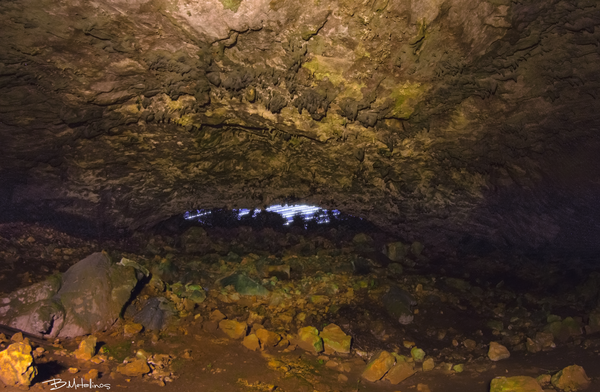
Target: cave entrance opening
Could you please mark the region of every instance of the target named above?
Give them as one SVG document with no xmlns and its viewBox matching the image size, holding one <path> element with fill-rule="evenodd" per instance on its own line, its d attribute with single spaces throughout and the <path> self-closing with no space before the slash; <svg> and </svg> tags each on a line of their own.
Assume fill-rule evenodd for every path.
<svg viewBox="0 0 600 392">
<path fill-rule="evenodd" d="M 325 209 L 318 206 L 303 204 L 286 204 L 284 205 L 272 205 L 266 208 L 244 209 L 198 209 L 185 212 L 183 217 L 187 225 L 199 225 L 207 227 L 223 227 L 230 228 L 242 226 L 252 227 L 256 229 L 269 228 L 286 231 L 293 228 L 311 230 L 320 230 L 328 228 L 337 228 L 342 226 L 356 230 L 374 229 L 367 220 L 346 214 L 335 209 Z"/>
</svg>

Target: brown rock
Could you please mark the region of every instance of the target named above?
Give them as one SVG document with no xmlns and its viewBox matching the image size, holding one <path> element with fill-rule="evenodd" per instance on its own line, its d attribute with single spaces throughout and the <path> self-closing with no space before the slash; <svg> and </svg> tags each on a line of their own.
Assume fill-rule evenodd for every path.
<svg viewBox="0 0 600 392">
<path fill-rule="evenodd" d="M 387 373 L 384 378 L 394 385 L 400 383 L 417 372 L 414 369 L 414 364 L 412 363 L 400 361 L 390 369 Z"/>
<path fill-rule="evenodd" d="M 433 370 L 435 367 L 435 363 L 433 358 L 428 358 L 423 362 L 422 367 L 423 371 L 425 372 Z"/>
<path fill-rule="evenodd" d="M 133 361 L 126 364 L 119 365 L 116 371 L 124 375 L 133 377 L 138 376 L 149 373 L 150 369 L 146 361 L 142 359 L 137 359 Z"/>
<path fill-rule="evenodd" d="M 37 369 L 34 363 L 31 346 L 23 342 L 19 342 L 8 345 L 8 348 L 0 353 L 0 380 L 8 386 L 30 386 L 34 377 L 38 374 Z"/>
<path fill-rule="evenodd" d="M 320 335 L 323 340 L 324 345 L 325 353 L 329 354 L 338 353 L 350 353 L 351 341 L 352 340 L 351 336 L 345 334 L 340 327 L 335 324 L 328 324 L 322 331 Z"/>
<path fill-rule="evenodd" d="M 280 335 L 276 333 L 263 328 L 256 331 L 256 335 L 260 341 L 261 345 L 262 345 L 263 349 L 269 347 L 273 347 L 277 345 L 281 339 Z"/>
<path fill-rule="evenodd" d="M 241 339 L 245 337 L 247 332 L 248 326 L 245 322 L 239 322 L 235 320 L 223 320 L 219 322 L 219 328 L 232 339 Z"/>
<path fill-rule="evenodd" d="M 84 360 L 90 360 L 94 355 L 96 350 L 95 349 L 97 342 L 97 337 L 91 335 L 81 341 L 78 349 L 73 353 L 77 359 Z"/>
<path fill-rule="evenodd" d="M 552 376 L 551 382 L 554 387 L 566 392 L 573 392 L 587 389 L 590 385 L 590 380 L 582 366 L 573 365 L 565 368 Z"/>
<path fill-rule="evenodd" d="M 222 312 L 217 309 L 212 312 L 209 317 L 209 320 L 213 322 L 217 322 L 217 323 L 224 319 L 226 319 L 226 317 Z"/>
<path fill-rule="evenodd" d="M 474 340 L 470 339 L 465 339 L 467 340 L 463 341 L 463 344 L 467 350 L 471 351 L 475 349 L 477 347 L 477 343 Z"/>
<path fill-rule="evenodd" d="M 541 387 L 537 380 L 531 377 L 525 376 L 516 376 L 514 377 L 498 377 L 492 380 L 490 390 L 490 392 L 508 392 L 512 391 L 517 392 L 543 392 Z"/>
<path fill-rule="evenodd" d="M 247 348 L 250 350 L 254 351 L 260 348 L 260 345 L 258 337 L 254 334 L 247 335 L 249 336 L 244 337 L 242 344 Z"/>
<path fill-rule="evenodd" d="M 20 332 L 18 332 L 12 335 L 11 340 L 13 342 L 19 343 L 17 342 L 23 342 L 24 338 L 22 333 Z"/>
<path fill-rule="evenodd" d="M 82 377 L 85 378 L 83 379 L 90 381 L 94 381 L 98 380 L 99 376 L 99 371 L 96 369 L 92 369 Z"/>
<path fill-rule="evenodd" d="M 131 322 L 129 322 L 125 324 L 124 329 L 124 334 L 130 336 L 137 334 L 141 332 L 143 328 L 142 324 Z"/>
<path fill-rule="evenodd" d="M 379 380 L 394 366 L 395 358 L 389 352 L 385 351 L 381 351 L 373 357 L 366 367 L 362 374 L 362 377 L 367 380 L 373 382 Z"/>
<path fill-rule="evenodd" d="M 307 351 L 317 354 L 323 351 L 323 342 L 320 336 L 319 337 L 319 332 L 316 328 L 311 326 L 307 326 L 299 329 L 298 334 L 298 339 L 297 343 L 299 347 Z"/>
<path fill-rule="evenodd" d="M 496 342 L 491 342 L 490 345 L 489 349 L 488 354 L 489 359 L 493 361 L 497 361 L 508 358 L 510 357 L 510 353 L 508 349 L 504 346 Z"/>
</svg>

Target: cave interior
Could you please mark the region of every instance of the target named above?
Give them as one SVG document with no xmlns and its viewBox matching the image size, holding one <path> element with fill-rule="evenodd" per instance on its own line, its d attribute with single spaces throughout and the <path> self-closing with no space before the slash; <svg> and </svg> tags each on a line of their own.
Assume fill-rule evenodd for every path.
<svg viewBox="0 0 600 392">
<path fill-rule="evenodd" d="M 210 315 L 219 309 L 227 319 L 246 322 L 249 337 L 262 327 L 279 332 L 283 341 L 309 325 L 335 323 L 352 332 L 353 346 L 346 372 L 318 377 L 282 356 L 283 366 L 257 365 L 246 370 L 279 390 L 393 390 L 392 381 L 366 381 L 361 369 L 383 350 L 407 355 L 410 341 L 425 350 L 438 366 L 429 373 L 415 357 L 417 373 L 399 385 L 418 379 L 419 391 L 505 391 L 489 381 L 499 376 L 555 372 L 578 361 L 600 390 L 600 132 L 600 4 L 594 0 L 312 0 L 301 2 L 286 0 L 102 0 L 94 2 L 34 0 L 0 1 L 0 294 L 5 295 L 64 272 L 91 253 L 103 251 L 114 261 L 132 259 L 166 285 L 161 295 L 148 279 L 134 289 L 134 295 L 171 297 L 176 285 L 202 285 L 209 298 L 179 313 L 178 328 L 198 329 L 200 340 L 222 332 Z M 157 382 L 239 390 L 270 390 L 254 382 L 229 379 L 211 366 L 218 359 L 202 360 L 202 379 L 190 378 L 194 367 L 186 364 L 181 376 L 144 376 Z M 241 300 L 221 279 L 241 272 L 271 290 L 268 299 Z M 408 304 L 415 321 L 399 324 L 387 305 L 397 287 L 417 300 Z M 307 204 L 319 210 L 315 216 L 284 219 L 266 208 Z M 515 355 L 492 369 L 486 354 L 492 340 L 503 343 Z M 167 343 L 179 334 L 170 327 L 157 332 L 145 329 L 136 340 Z M 124 311 L 111 329 L 94 331 L 110 345 L 128 321 Z M 119 383 L 118 372 L 105 364 L 99 379 Z M 553 379 L 541 384 L 545 391 L 572 390 Z M 211 344 L 195 349 L 209 356 L 220 350 Z M 281 380 L 281 373 L 295 373 L 302 381 Z M 46 366 L 43 378 L 66 372 Z M 452 366 L 465 363 L 468 381 Z M 549 346 L 539 336 L 550 331 L 555 337 Z M 224 350 L 227 356 L 240 350 L 238 341 Z M 148 387 L 141 379 L 132 388 Z M 332 355 L 318 361 L 336 361 Z"/>
</svg>

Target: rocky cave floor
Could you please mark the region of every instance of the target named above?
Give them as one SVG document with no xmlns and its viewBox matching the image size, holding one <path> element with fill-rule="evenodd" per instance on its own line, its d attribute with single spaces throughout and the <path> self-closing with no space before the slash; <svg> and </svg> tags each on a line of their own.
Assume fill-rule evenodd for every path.
<svg viewBox="0 0 600 392">
<path fill-rule="evenodd" d="M 33 341 L 39 371 L 30 389 L 51 390 L 50 379 L 72 380 L 98 370 L 97 384 L 109 385 L 111 390 L 248 391 L 425 391 L 438 392 L 489 391 L 492 378 L 500 376 L 550 376 L 569 365 L 581 365 L 591 380 L 588 390 L 600 391 L 600 318 L 596 312 L 600 279 L 593 266 L 576 259 L 535 261 L 524 257 L 476 256 L 431 257 L 431 250 L 407 246 L 391 256 L 398 261 L 393 263 L 380 250 L 395 239 L 376 233 L 360 233 L 346 228 L 280 232 L 270 229 L 254 230 L 247 228 L 194 230 L 179 234 L 138 233 L 128 239 L 100 241 L 78 238 L 38 224 L 8 223 L 0 225 L 0 292 L 7 293 L 43 280 L 54 272 L 62 272 L 91 253 L 105 250 L 115 262 L 124 257 L 150 269 L 153 279 L 134 294 L 133 308 L 150 296 L 164 296 L 176 312 L 161 331 L 138 330 L 127 312 L 110 330 L 97 334 L 97 354 L 91 361 L 78 359 L 73 354 L 82 339 Z M 412 363 L 411 348 L 420 347 L 435 368 L 424 372 L 422 360 L 415 361 L 415 374 L 396 385 L 385 379 L 370 383 L 361 376 L 369 360 L 381 350 L 399 354 Z M 333 322 L 352 338 L 351 354 L 314 354 L 296 346 L 296 334 L 300 327 L 313 326 L 320 330 Z M 263 328 L 278 334 L 281 340 L 273 346 L 249 350 L 247 340 L 231 338 L 218 327 L 222 318 L 248 323 L 248 335 Z M 382 300 L 391 285 L 396 285 L 416 299 L 413 322 L 404 326 L 389 315 Z M 270 291 L 267 296 L 243 296 L 231 286 L 222 287 L 218 280 L 234 273 L 245 273 Z M 118 365 L 136 358 L 136 352 L 151 363 L 151 374 L 126 376 L 117 371 Z M 199 304 L 181 296 L 182 285 L 200 284 L 207 297 Z M 510 358 L 492 362 L 487 354 L 491 342 L 498 342 L 510 350 Z M 545 377 L 544 391 L 556 391 Z M 10 345 L 9 334 L 0 347 Z"/>
</svg>

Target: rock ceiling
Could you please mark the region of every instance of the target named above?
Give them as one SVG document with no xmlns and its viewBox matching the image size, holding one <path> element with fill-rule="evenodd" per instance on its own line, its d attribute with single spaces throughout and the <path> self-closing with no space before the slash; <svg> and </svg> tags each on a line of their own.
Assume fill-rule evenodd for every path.
<svg viewBox="0 0 600 392">
<path fill-rule="evenodd" d="M 140 1 L 17 0 L 0 2 L 0 210 L 5 218 L 50 211 L 130 229 L 143 228 L 193 207 L 253 207 L 282 202 L 304 201 L 365 217 L 408 240 L 419 239 L 430 246 L 459 245 L 468 248 L 512 248 L 526 251 L 599 249 L 600 145 L 597 134 L 600 123 L 600 6 L 596 0 L 304 0 L 162 0 Z"/>
</svg>

